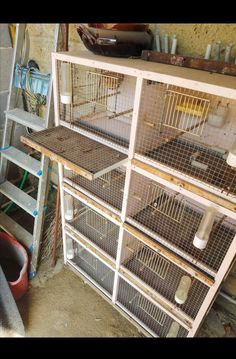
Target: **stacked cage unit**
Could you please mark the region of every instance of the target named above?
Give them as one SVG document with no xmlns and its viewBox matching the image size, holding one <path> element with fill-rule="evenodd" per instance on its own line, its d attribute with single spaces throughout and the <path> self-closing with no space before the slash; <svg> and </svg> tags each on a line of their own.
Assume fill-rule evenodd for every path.
<svg viewBox="0 0 236 359">
<path fill-rule="evenodd" d="M 235 143 L 236 85 L 233 77 L 132 59 L 108 58 L 82 52 L 78 54 L 68 53 L 52 53 L 56 124 L 55 135 L 61 142 L 56 146 L 55 138 L 44 146 L 59 163 L 59 171 L 65 263 L 89 280 L 96 287 L 117 307 L 148 333 L 157 337 L 192 337 L 196 335 L 216 296 L 222 282 L 233 264 L 236 251 L 236 198 L 236 148 Z M 27 137 L 34 141 L 38 140 L 34 134 Z M 63 88 L 66 75 L 68 88 Z"/>
</svg>

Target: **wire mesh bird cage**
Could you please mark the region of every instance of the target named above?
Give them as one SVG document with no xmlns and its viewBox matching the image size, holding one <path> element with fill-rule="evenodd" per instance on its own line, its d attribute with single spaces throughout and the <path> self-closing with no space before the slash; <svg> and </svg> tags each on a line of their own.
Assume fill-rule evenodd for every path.
<svg viewBox="0 0 236 359">
<path fill-rule="evenodd" d="M 187 89 L 168 84 L 164 84 L 156 81 L 144 80 L 140 108 L 138 129 L 136 145 L 136 153 L 148 159 L 153 163 L 162 167 L 168 168 L 173 170 L 178 174 L 183 176 L 187 179 L 193 178 L 199 182 L 203 182 L 210 188 L 227 196 L 236 196 L 236 171 L 232 161 L 228 161 L 228 152 L 233 151 L 235 144 L 235 134 L 236 126 L 233 113 L 235 112 L 236 101 L 202 92 Z"/>
<path fill-rule="evenodd" d="M 81 270 L 82 274 L 85 274 L 88 279 L 92 279 L 92 281 L 96 283 L 105 290 L 106 294 L 110 296 L 112 295 L 114 279 L 114 271 L 107 266 L 105 264 L 92 254 L 80 244 L 76 241 L 67 235 L 67 242 L 72 242 L 73 252 L 73 256 L 70 260 L 75 266 Z M 69 243 L 67 248 L 71 248 L 71 243 Z"/>
<path fill-rule="evenodd" d="M 119 232 L 119 227 L 115 224 L 77 199 L 69 195 L 72 201 L 71 208 L 72 206 L 72 210 L 70 213 L 70 218 L 67 214 L 67 208 L 65 211 L 65 217 L 67 226 L 71 227 L 72 230 L 85 237 L 96 245 L 104 251 L 114 258 L 116 257 Z"/>
<path fill-rule="evenodd" d="M 146 329 L 151 331 L 151 333 L 159 337 L 167 337 L 171 326 L 174 321 L 173 319 L 155 304 L 143 295 L 136 289 L 122 278 L 119 278 L 119 283 L 117 300 L 117 304 L 127 311 L 134 319 L 138 319 L 139 323 L 144 325 Z M 187 337 L 188 332 L 185 328 L 179 325 L 176 334 L 177 337 Z"/>
<path fill-rule="evenodd" d="M 121 260 L 121 266 L 133 273 L 138 278 L 148 285 L 192 318 L 195 318 L 208 292 L 209 288 L 198 280 L 192 277 L 182 269 L 178 267 L 173 263 L 162 256 L 136 238 L 128 232 L 124 231 Z M 186 296 L 184 303 L 176 302 L 175 298 L 181 279 L 184 275 L 188 275 L 191 281 L 191 285 Z"/>
<path fill-rule="evenodd" d="M 101 200 L 101 203 L 116 212 L 120 213 L 122 206 L 123 197 L 125 180 L 125 167 L 121 166 L 113 170 L 102 175 L 96 179 L 91 181 L 73 171 L 71 171 L 64 169 L 64 181 L 73 187 L 87 195 L 91 197 L 91 195 L 97 201 Z"/>
<path fill-rule="evenodd" d="M 218 270 L 233 240 L 236 233 L 236 229 L 234 221 L 223 215 L 217 212 L 215 216 L 206 247 L 202 249 L 197 248 L 194 244 L 194 240 L 205 212 L 207 208 L 201 204 L 150 179 L 132 170 L 130 189 L 131 188 L 128 199 L 127 214 L 127 221 L 166 246 L 201 269 L 213 276 Z"/>
<path fill-rule="evenodd" d="M 72 63 L 68 63 L 71 86 L 70 95 L 69 102 L 67 97 L 65 102 L 62 90 L 63 84 L 63 62 L 59 61 L 58 66 L 60 89 L 60 97 L 61 101 L 59 105 L 60 118 L 72 126 L 78 127 L 81 129 L 99 136 L 106 140 L 124 147 L 128 147 L 133 109 L 133 105 L 136 80 L 134 77 L 111 71 L 104 70 Z"/>
</svg>

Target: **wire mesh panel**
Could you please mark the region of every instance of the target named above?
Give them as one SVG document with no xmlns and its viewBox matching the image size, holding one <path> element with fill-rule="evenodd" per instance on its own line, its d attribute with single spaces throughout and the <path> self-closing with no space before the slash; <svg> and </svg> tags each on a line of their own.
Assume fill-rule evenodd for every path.
<svg viewBox="0 0 236 359">
<path fill-rule="evenodd" d="M 128 147 L 129 141 L 131 123 L 133 108 L 134 95 L 136 82 L 136 78 L 118 73 L 70 63 L 70 73 L 72 85 L 72 100 L 70 104 L 66 104 L 60 103 L 59 107 L 61 119 L 71 124 L 98 135 L 121 146 Z M 60 88 L 63 87 L 62 81 L 63 81 L 61 62 L 58 62 L 58 68 Z"/>
<path fill-rule="evenodd" d="M 182 88 L 172 85 L 168 85 L 145 79 L 143 87 L 139 117 L 136 147 L 136 152 L 154 162 L 171 168 L 177 173 L 181 173 L 187 178 L 191 177 L 198 181 L 202 181 L 210 187 L 215 189 L 227 195 L 236 196 L 236 175 L 235 166 L 233 167 L 227 163 L 228 152 L 235 148 L 235 135 L 236 125 L 234 120 L 236 108 L 236 101 L 225 98 L 215 96 L 205 93 Z"/>
<path fill-rule="evenodd" d="M 92 279 L 103 288 L 111 295 L 113 290 L 114 275 L 114 271 L 112 270 L 104 264 L 97 258 L 88 251 L 77 242 L 73 240 L 67 236 L 67 241 L 72 241 L 73 251 L 73 258 L 70 259 L 77 267 L 81 269 Z"/>
<path fill-rule="evenodd" d="M 132 317 L 137 318 L 144 324 L 153 332 L 157 334 L 157 336 L 162 337 L 166 337 L 174 320 L 170 317 L 156 305 L 154 304 L 128 283 L 120 277 L 119 279 L 119 286 L 118 290 L 117 303 L 119 303 L 126 308 Z M 188 333 L 186 329 L 180 326 L 176 337 L 186 337 Z"/>
<path fill-rule="evenodd" d="M 117 209 L 121 212 L 123 196 L 125 179 L 125 168 L 119 167 L 119 168 L 111 171 L 107 173 L 92 181 L 88 180 L 72 171 L 65 170 L 64 173 L 65 182 L 68 178 L 70 184 L 83 192 L 89 195 L 91 193 L 96 197 L 102 200 L 106 203 Z"/>
<path fill-rule="evenodd" d="M 216 214 L 213 225 L 206 248 L 202 250 L 196 248 L 193 244 L 194 239 L 206 209 L 205 207 L 194 201 L 157 183 L 142 175 L 132 171 L 130 188 L 131 188 L 128 199 L 127 216 L 127 221 L 136 226 L 146 233 L 152 235 L 156 240 L 155 233 L 165 242 L 163 244 L 176 252 L 180 255 L 189 260 L 187 254 L 193 259 L 193 263 L 197 266 L 202 263 L 214 271 L 218 270 L 236 233 L 235 223 L 220 214 Z"/>
<path fill-rule="evenodd" d="M 124 234 L 122 251 L 121 264 L 136 276 L 178 307 L 193 319 L 195 318 L 208 292 L 208 287 L 199 281 L 192 277 L 191 280 L 191 285 L 185 303 L 179 305 L 175 300 L 175 296 L 182 277 L 189 274 L 163 257 L 130 234 L 125 231 Z"/>
<path fill-rule="evenodd" d="M 66 222 L 76 230 L 94 243 L 99 247 L 110 255 L 114 258 L 116 257 L 117 247 L 119 232 L 119 227 L 113 223 L 103 216 L 98 213 L 75 198 L 71 196 L 73 203 L 73 212 L 71 216 L 67 216 L 67 210 L 65 210 L 65 216 Z"/>
</svg>

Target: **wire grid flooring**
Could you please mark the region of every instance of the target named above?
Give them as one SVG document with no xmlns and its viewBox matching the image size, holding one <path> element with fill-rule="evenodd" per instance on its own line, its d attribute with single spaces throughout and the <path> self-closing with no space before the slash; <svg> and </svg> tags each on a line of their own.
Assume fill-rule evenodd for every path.
<svg viewBox="0 0 236 359">
<path fill-rule="evenodd" d="M 113 290 L 114 276 L 114 272 L 88 251 L 81 246 L 80 244 L 73 240 L 73 246 L 75 254 L 71 262 L 75 264 L 79 268 L 80 268 L 92 279 L 103 288 L 111 295 Z"/>
<path fill-rule="evenodd" d="M 73 171 L 66 171 L 64 178 L 67 178 L 72 181 L 72 186 L 74 184 L 81 188 L 86 190 L 101 199 L 105 202 L 117 209 L 120 210 L 122 209 L 123 194 L 124 190 L 125 178 L 125 173 L 118 170 L 113 170 L 98 178 L 91 181 L 77 174 Z"/>
<path fill-rule="evenodd" d="M 101 215 L 80 202 L 73 197 L 74 203 L 74 207 L 80 207 L 74 219 L 67 222 L 80 233 L 86 237 L 107 253 L 114 258 L 116 258 L 118 240 L 119 232 L 119 227 Z"/>
<path fill-rule="evenodd" d="M 202 146 L 195 144 L 183 139 L 176 139 L 145 153 L 145 156 L 154 159 L 162 164 L 172 168 L 177 171 L 183 173 L 196 179 L 205 182 L 211 186 L 216 187 L 222 192 L 236 196 L 236 170 L 229 166 L 221 153 L 205 148 Z M 199 163 L 203 167 L 199 169 Z"/>
<path fill-rule="evenodd" d="M 217 216 L 213 226 L 207 246 L 204 250 L 197 249 L 193 244 L 194 237 L 197 231 L 203 215 L 203 208 L 194 206 L 195 201 L 190 201 L 178 193 L 171 196 L 171 192 L 164 187 L 160 190 L 151 192 L 149 187 L 156 186 L 156 182 L 152 182 L 145 177 L 132 171 L 131 182 L 131 188 L 133 192 L 129 193 L 127 212 L 127 221 L 133 225 L 139 227 L 143 232 L 147 233 L 146 229 L 151 231 L 159 235 L 172 244 L 191 256 L 199 262 L 204 264 L 217 272 L 231 244 L 236 233 L 236 229 L 235 224 L 230 223 L 227 219 L 221 216 Z M 158 203 L 162 203 L 162 197 L 171 199 L 171 212 L 163 207 L 166 211 L 161 211 L 156 208 Z M 181 210 L 181 217 L 177 214 Z M 180 221 L 175 221 L 177 217 Z M 175 216 L 171 216 L 174 212 Z M 153 196 L 146 196 L 150 194 Z M 155 198 L 155 195 L 159 196 Z"/>
<path fill-rule="evenodd" d="M 193 319 L 195 318 L 208 292 L 209 288 L 199 281 L 192 277 L 191 280 L 192 281 L 190 290 L 188 294 L 188 297 L 185 303 L 181 305 L 175 302 L 175 294 L 181 279 L 183 275 L 191 276 L 183 270 L 164 258 L 144 244 L 128 233 L 124 231 L 124 239 L 122 253 L 121 265 L 122 265 L 159 293 L 174 304 Z"/>
<path fill-rule="evenodd" d="M 234 101 L 202 92 L 190 90 L 172 85 L 168 85 L 149 80 L 145 80 L 143 85 L 135 152 L 171 168 L 180 173 L 206 183 L 209 187 L 213 187 L 232 196 L 236 196 L 236 171 L 229 166 L 226 162 L 227 152 L 233 143 L 234 139 L 233 134 L 235 130 L 232 117 L 230 124 L 226 122 L 226 127 L 219 128 L 209 125 L 209 119 L 217 110 L 218 106 L 228 111 L 228 105 L 236 106 Z"/>
<path fill-rule="evenodd" d="M 62 158 L 88 171 L 93 174 L 95 174 L 125 159 L 127 156 L 122 153 L 86 137 L 72 130 L 62 126 L 52 128 L 34 133 L 24 137 L 36 143 L 50 151 L 54 154 L 56 154 Z"/>
<path fill-rule="evenodd" d="M 128 283 L 120 277 L 118 291 L 117 302 L 124 306 L 128 311 L 142 322 L 150 329 L 160 337 L 166 337 L 171 325 L 174 320 L 170 317 L 156 305 L 151 302 Z M 188 333 L 186 329 L 180 326 L 177 337 L 186 337 Z"/>
<path fill-rule="evenodd" d="M 114 72 L 96 69 L 91 67 L 74 64 L 70 64 L 72 77 L 72 87 L 73 97 L 71 105 L 67 105 L 59 104 L 59 108 L 60 118 L 73 126 L 79 127 L 113 142 L 127 148 L 129 143 L 135 87 L 135 78 Z M 60 66 L 61 62 L 58 62 L 59 82 L 60 80 Z"/>
</svg>

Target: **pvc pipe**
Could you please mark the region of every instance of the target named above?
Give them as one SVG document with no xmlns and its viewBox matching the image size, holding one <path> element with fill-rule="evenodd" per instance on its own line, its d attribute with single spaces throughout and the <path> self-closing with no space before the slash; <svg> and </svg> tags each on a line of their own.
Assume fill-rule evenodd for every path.
<svg viewBox="0 0 236 359">
<path fill-rule="evenodd" d="M 65 219 L 68 221 L 72 220 L 74 216 L 73 205 L 73 197 L 71 195 L 67 194 L 64 196 L 65 210 Z"/>
<path fill-rule="evenodd" d="M 225 53 L 225 57 L 224 61 L 227 62 L 229 62 L 231 57 L 231 50 L 233 45 L 234 44 L 230 43 L 226 45 Z"/>
<path fill-rule="evenodd" d="M 171 54 L 175 54 L 176 52 L 177 44 L 177 40 L 176 35 L 173 35 L 172 42 L 171 50 Z"/>
<path fill-rule="evenodd" d="M 160 52 L 161 51 L 160 42 L 160 36 L 158 32 L 155 36 L 156 46 L 156 51 Z"/>
<path fill-rule="evenodd" d="M 206 50 L 205 54 L 204 59 L 210 59 L 211 51 L 211 44 L 208 44 Z"/>
<path fill-rule="evenodd" d="M 180 326 L 177 322 L 173 321 L 167 334 L 166 337 L 177 337 Z"/>
<path fill-rule="evenodd" d="M 236 149 L 235 147 L 229 151 L 226 161 L 228 165 L 234 168 L 236 168 Z"/>
<path fill-rule="evenodd" d="M 214 56 L 214 60 L 217 60 L 218 61 L 220 57 L 220 53 L 221 41 L 217 41 L 215 45 Z"/>
<path fill-rule="evenodd" d="M 169 52 L 168 45 L 168 34 L 165 34 L 164 37 L 164 52 L 167 53 Z"/>
</svg>

